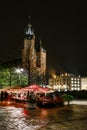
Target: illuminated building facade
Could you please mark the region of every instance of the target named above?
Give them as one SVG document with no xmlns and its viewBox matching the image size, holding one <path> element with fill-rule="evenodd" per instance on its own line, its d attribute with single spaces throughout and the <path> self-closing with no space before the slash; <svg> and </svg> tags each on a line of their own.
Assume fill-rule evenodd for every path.
<svg viewBox="0 0 87 130">
<path fill-rule="evenodd" d="M 49 79 L 49 86 L 52 86 L 53 89 L 57 89 L 59 91 L 64 90 L 62 91 L 73 90 L 81 90 L 81 78 L 82 77 L 78 76 L 72 74 L 64 73 L 65 74 L 61 74 L 58 76 L 53 77 Z"/>
<path fill-rule="evenodd" d="M 49 86 L 52 86 L 53 89 L 60 91 L 65 91 L 69 90 L 69 76 L 66 72 L 65 74 L 61 74 L 57 76 L 53 76 L 53 77 L 49 79 Z"/>
<path fill-rule="evenodd" d="M 42 43 L 41 40 L 40 40 L 36 37 L 33 29 L 31 24 L 29 23 L 27 26 L 26 30 L 25 31 L 24 46 L 24 47 L 22 51 L 22 60 L 23 68 L 26 69 L 27 69 L 28 73 L 29 80 L 29 84 L 37 83 L 40 82 L 41 84 L 41 81 L 44 81 L 45 73 L 46 75 L 46 50 L 42 47 Z"/>
<path fill-rule="evenodd" d="M 81 90 L 87 90 L 87 77 L 82 77 L 81 80 Z"/>
<path fill-rule="evenodd" d="M 70 90 L 81 90 L 81 77 L 79 76 L 71 75 L 70 78 Z"/>
</svg>

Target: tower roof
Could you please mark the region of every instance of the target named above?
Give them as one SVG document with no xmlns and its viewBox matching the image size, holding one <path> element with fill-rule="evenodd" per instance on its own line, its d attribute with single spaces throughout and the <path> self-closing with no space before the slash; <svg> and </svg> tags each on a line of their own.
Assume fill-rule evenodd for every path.
<svg viewBox="0 0 87 130">
<path fill-rule="evenodd" d="M 25 29 L 25 34 L 28 35 L 33 35 L 34 33 L 31 23 L 30 25 L 30 22 L 27 26 L 26 31 Z"/>
<path fill-rule="evenodd" d="M 33 30 L 32 25 L 29 20 L 29 23 L 25 29 L 25 37 L 28 37 L 26 38 L 31 39 L 34 34 L 34 30 Z"/>
</svg>

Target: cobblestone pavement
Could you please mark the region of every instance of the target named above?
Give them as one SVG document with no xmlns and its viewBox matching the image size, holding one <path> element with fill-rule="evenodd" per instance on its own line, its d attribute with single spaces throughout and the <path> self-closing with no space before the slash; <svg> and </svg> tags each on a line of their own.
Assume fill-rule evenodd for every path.
<svg viewBox="0 0 87 130">
<path fill-rule="evenodd" d="M 74 105 L 70 104 L 72 105 L 68 106 L 67 105 L 63 107 L 57 108 L 43 109 L 29 110 L 26 108 L 22 108 L 18 107 L 18 108 L 14 106 L 0 106 L 0 130 L 36 130 L 34 129 L 43 130 L 76 130 L 87 130 L 87 105 Z M 43 128 L 40 128 L 41 127 Z"/>
<path fill-rule="evenodd" d="M 63 109 L 61 109 L 58 111 L 53 112 L 51 116 L 50 114 L 49 121 L 49 122 L 46 126 L 42 127 L 42 128 L 41 130 L 50 130 L 48 129 L 53 130 L 87 130 L 87 106 L 77 105 L 72 105 L 68 107 L 66 107 Z M 37 129 L 39 130 L 41 129 Z"/>
<path fill-rule="evenodd" d="M 10 107 L 0 106 L 0 130 L 34 130 L 41 127 L 41 126 L 46 125 L 47 121 L 48 120 L 41 118 L 43 117 L 39 115 L 42 113 L 38 110 L 28 110 L 25 108 L 17 108 L 9 106 Z"/>
</svg>

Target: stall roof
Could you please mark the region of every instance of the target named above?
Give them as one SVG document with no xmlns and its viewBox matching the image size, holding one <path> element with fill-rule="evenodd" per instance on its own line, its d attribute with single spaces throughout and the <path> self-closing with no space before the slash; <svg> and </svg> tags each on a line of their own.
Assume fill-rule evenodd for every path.
<svg viewBox="0 0 87 130">
<path fill-rule="evenodd" d="M 26 88 L 22 88 L 22 90 L 27 91 L 40 92 L 45 92 L 50 90 L 50 89 L 46 87 L 47 88 L 44 88 L 38 85 L 34 84 L 33 85 L 25 87 Z"/>
</svg>

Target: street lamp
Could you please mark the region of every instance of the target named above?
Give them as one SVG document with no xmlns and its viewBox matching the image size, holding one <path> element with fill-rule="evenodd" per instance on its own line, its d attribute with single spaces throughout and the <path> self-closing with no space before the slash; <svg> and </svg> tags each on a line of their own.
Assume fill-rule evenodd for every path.
<svg viewBox="0 0 87 130">
<path fill-rule="evenodd" d="M 20 75 L 21 74 L 22 74 L 24 70 L 22 69 L 24 68 L 16 68 L 15 71 L 18 75 L 18 84 L 20 85 L 21 84 Z"/>
<path fill-rule="evenodd" d="M 15 72 L 19 74 L 21 74 L 23 71 L 23 69 L 21 68 L 16 68 Z"/>
</svg>

